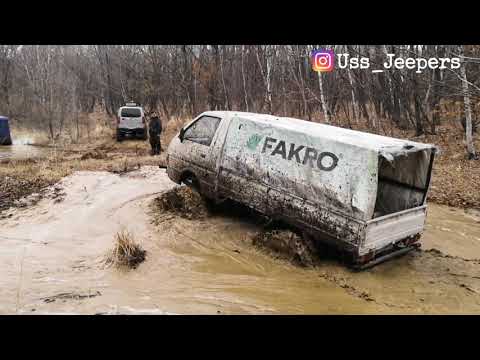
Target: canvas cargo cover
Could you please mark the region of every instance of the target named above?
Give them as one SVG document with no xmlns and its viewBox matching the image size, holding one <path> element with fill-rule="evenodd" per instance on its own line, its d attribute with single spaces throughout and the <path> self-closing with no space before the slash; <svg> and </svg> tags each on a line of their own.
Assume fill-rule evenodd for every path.
<svg viewBox="0 0 480 360">
<path fill-rule="evenodd" d="M 396 211 L 407 203 L 411 204 L 424 201 L 424 195 L 428 187 L 430 156 L 435 147 L 431 145 L 393 138 L 295 119 L 245 113 L 237 113 L 232 115 L 222 155 L 222 167 L 276 189 L 280 189 L 294 195 L 361 221 L 367 221 L 373 218 L 377 210 L 387 213 Z M 404 191 L 399 197 L 398 186 L 404 189 L 406 184 L 412 190 Z M 379 205 L 377 199 L 377 193 L 386 200 Z M 393 199 L 389 198 L 392 193 L 397 197 Z"/>
</svg>

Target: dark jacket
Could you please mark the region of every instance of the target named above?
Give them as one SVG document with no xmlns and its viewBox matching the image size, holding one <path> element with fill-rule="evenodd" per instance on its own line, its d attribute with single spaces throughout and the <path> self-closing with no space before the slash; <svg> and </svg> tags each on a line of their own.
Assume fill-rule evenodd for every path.
<svg viewBox="0 0 480 360">
<path fill-rule="evenodd" d="M 162 130 L 162 124 L 159 118 L 157 117 L 155 117 L 151 119 L 149 123 L 149 135 L 152 136 L 158 136 L 161 134 Z"/>
</svg>

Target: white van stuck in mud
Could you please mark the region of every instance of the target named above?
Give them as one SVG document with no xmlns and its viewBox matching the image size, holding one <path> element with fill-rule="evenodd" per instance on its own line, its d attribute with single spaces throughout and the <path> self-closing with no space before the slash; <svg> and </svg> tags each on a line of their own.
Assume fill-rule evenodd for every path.
<svg viewBox="0 0 480 360">
<path fill-rule="evenodd" d="M 145 140 L 147 139 L 147 127 L 145 115 L 143 108 L 135 103 L 127 103 L 126 105 L 119 108 L 117 116 L 117 126 L 116 135 L 117 141 L 122 141 L 126 136 L 130 136 L 138 138 Z"/>
<path fill-rule="evenodd" d="M 423 230 L 426 216 L 426 201 L 436 148 L 432 145 L 403 140 L 295 119 L 253 113 L 210 111 L 200 115 L 184 127 L 170 143 L 167 154 L 167 174 L 174 182 L 192 185 L 204 196 L 218 202 L 229 199 L 242 203 L 272 218 L 282 220 L 300 229 L 311 238 L 334 245 L 348 255 L 354 268 L 365 268 L 407 252 L 419 246 L 418 240 Z"/>
</svg>

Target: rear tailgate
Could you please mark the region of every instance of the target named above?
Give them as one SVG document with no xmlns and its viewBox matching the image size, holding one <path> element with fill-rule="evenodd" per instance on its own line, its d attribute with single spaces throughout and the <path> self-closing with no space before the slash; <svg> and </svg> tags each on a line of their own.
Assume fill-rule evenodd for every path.
<svg viewBox="0 0 480 360">
<path fill-rule="evenodd" d="M 144 128 L 144 124 L 142 118 L 143 117 L 121 117 L 120 119 L 119 126 L 120 128 L 131 129 L 135 129 Z"/>
<path fill-rule="evenodd" d="M 423 232 L 426 216 L 427 205 L 418 207 L 391 214 L 368 221 L 365 230 L 365 239 L 359 250 L 359 255 L 364 255 L 368 253 L 372 250 L 379 250 L 393 243 L 395 243 L 410 236 Z"/>
</svg>

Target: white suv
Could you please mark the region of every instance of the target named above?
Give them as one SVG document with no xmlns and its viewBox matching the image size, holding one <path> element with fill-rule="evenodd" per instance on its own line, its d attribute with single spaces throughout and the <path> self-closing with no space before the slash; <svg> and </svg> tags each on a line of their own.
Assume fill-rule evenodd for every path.
<svg viewBox="0 0 480 360">
<path fill-rule="evenodd" d="M 117 131 L 116 133 L 117 141 L 122 141 L 124 137 L 129 136 L 140 138 L 146 141 L 147 137 L 147 126 L 146 122 L 145 115 L 143 108 L 135 103 L 127 103 L 126 105 L 121 107 L 118 111 L 117 124 Z"/>
</svg>

